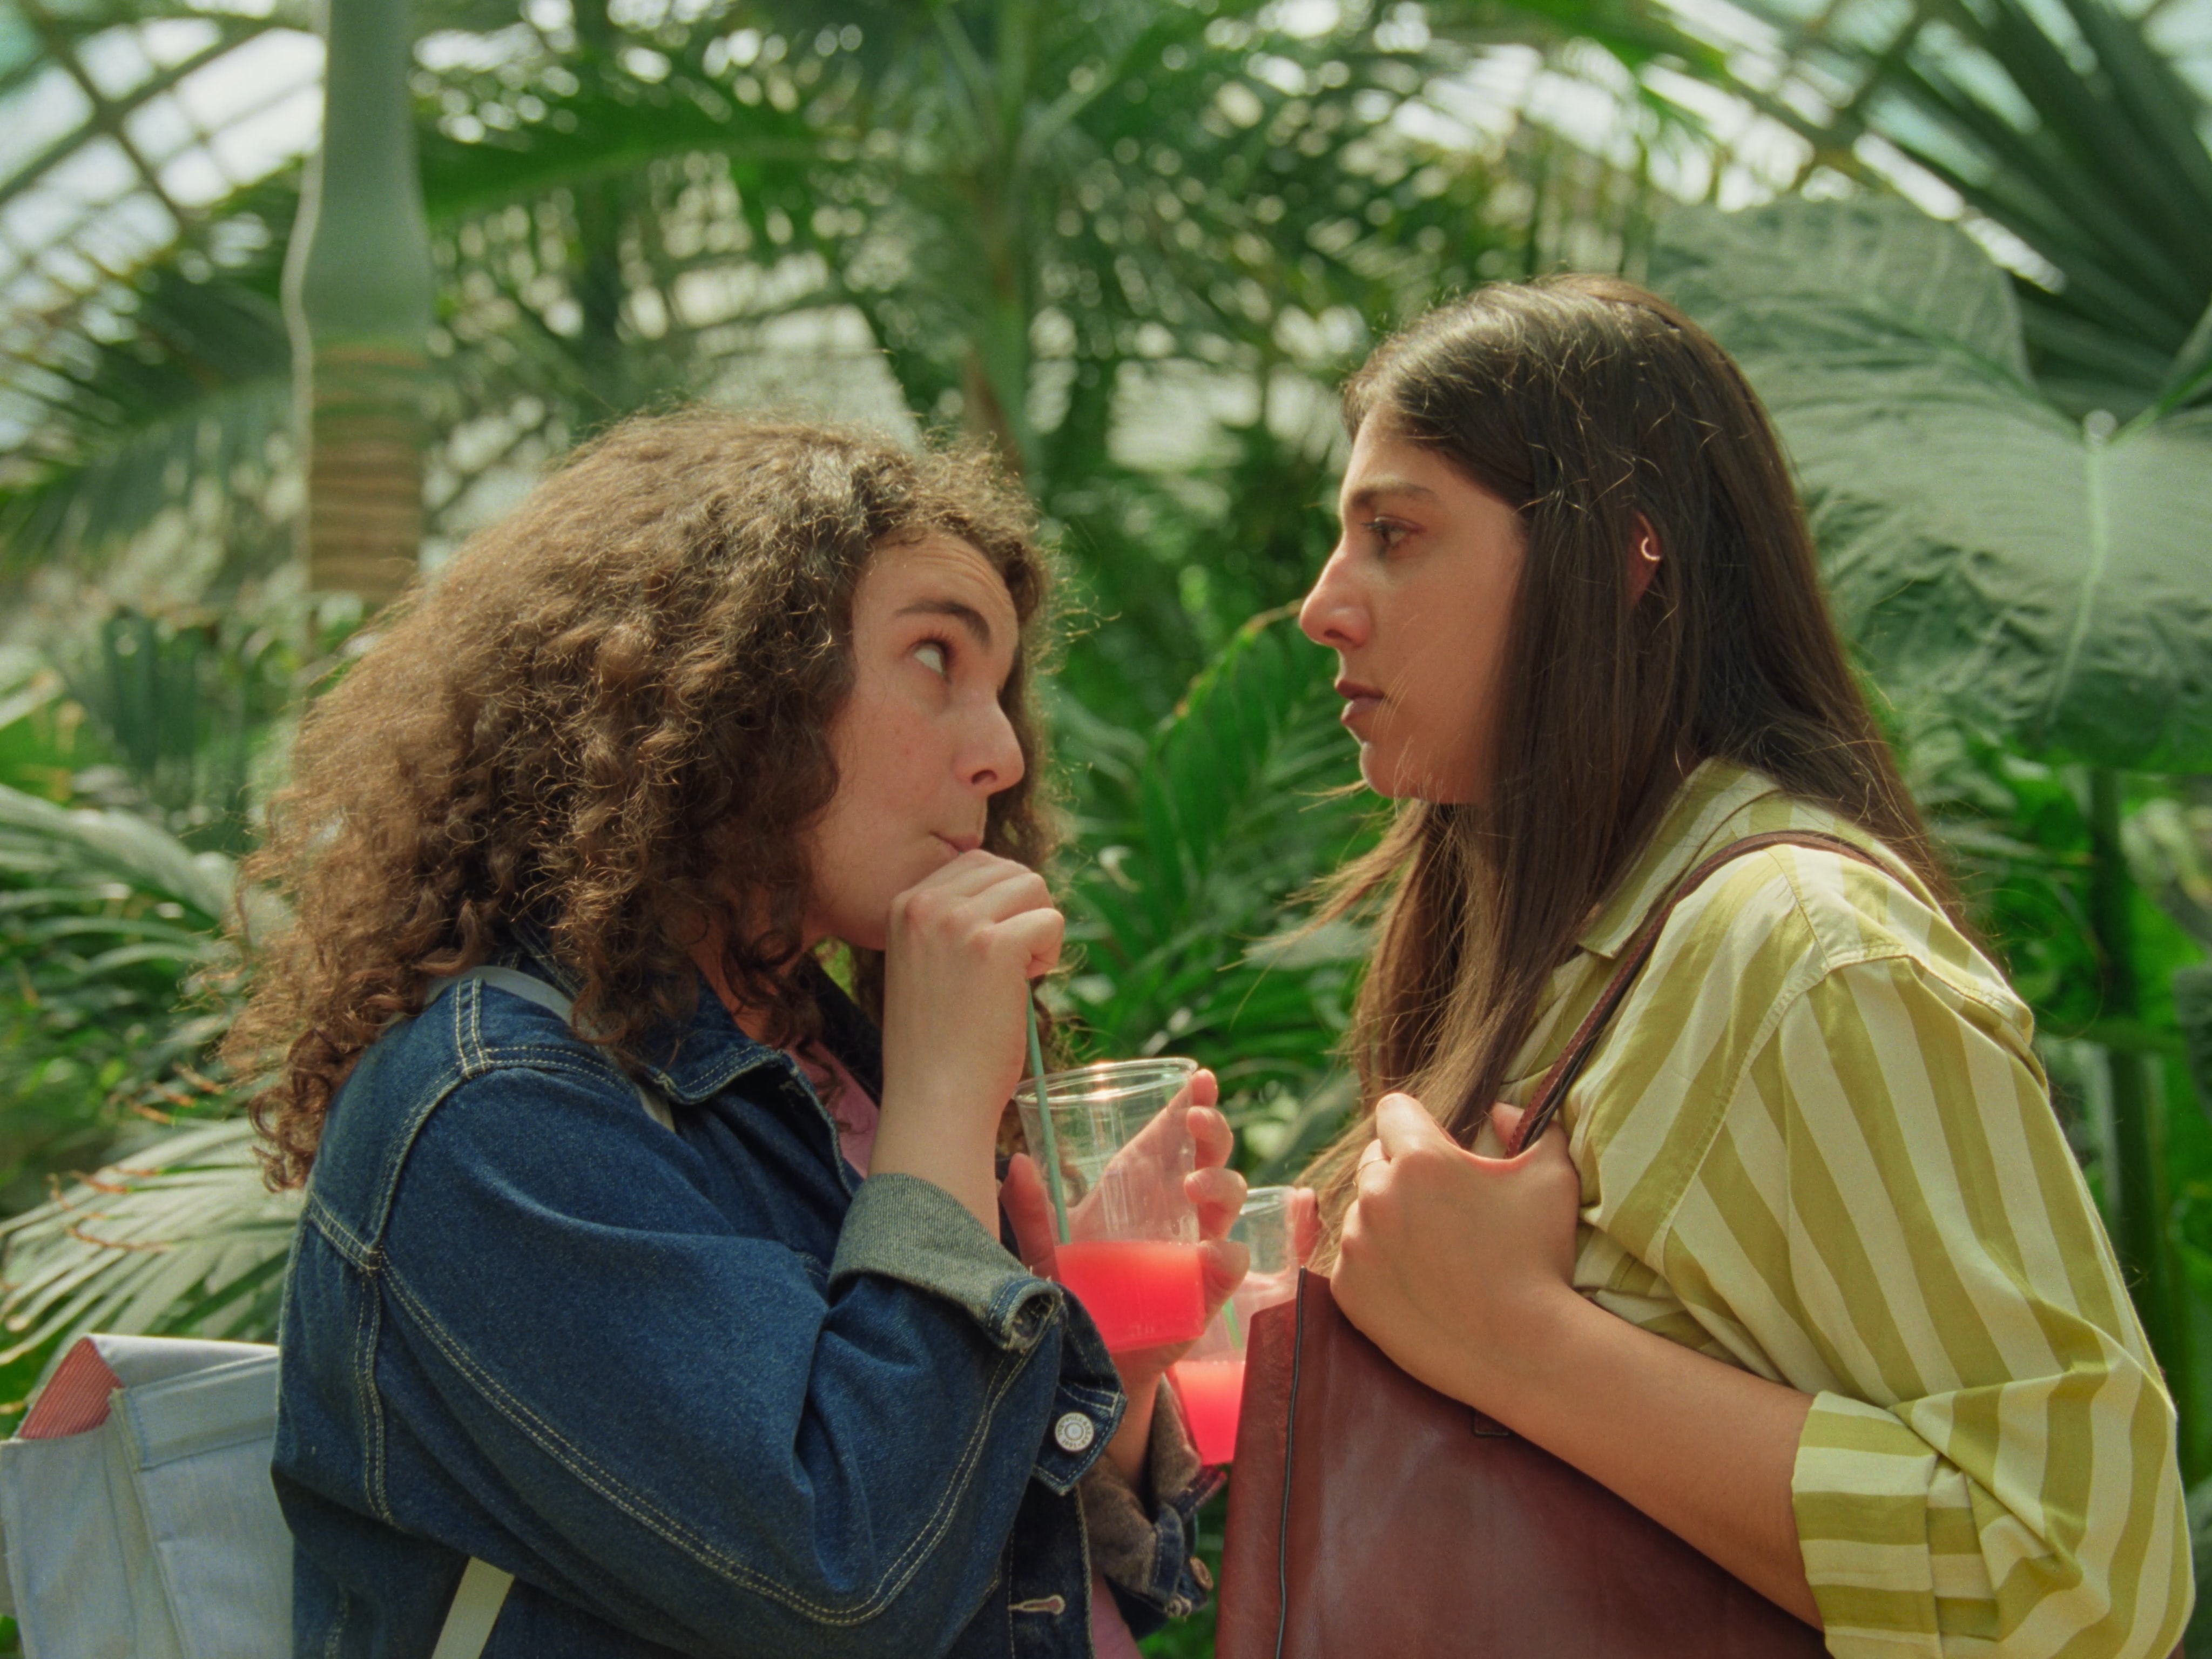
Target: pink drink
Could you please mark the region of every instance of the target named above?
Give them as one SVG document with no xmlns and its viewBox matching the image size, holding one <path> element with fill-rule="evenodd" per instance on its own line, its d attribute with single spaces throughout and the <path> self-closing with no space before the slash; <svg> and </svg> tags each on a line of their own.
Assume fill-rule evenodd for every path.
<svg viewBox="0 0 2212 1659">
<path fill-rule="evenodd" d="M 1091 1240 L 1058 1245 L 1056 1277 L 1090 1314 L 1109 1352 L 1117 1352 L 1195 1339 L 1205 1326 L 1205 1313 L 1199 1247 L 1193 1243 L 1144 1240 Z"/>
<path fill-rule="evenodd" d="M 1210 1466 L 1227 1465 L 1232 1461 L 1239 1419 L 1245 1360 L 1240 1357 L 1181 1361 L 1170 1368 L 1170 1376 L 1200 1462 Z"/>
</svg>

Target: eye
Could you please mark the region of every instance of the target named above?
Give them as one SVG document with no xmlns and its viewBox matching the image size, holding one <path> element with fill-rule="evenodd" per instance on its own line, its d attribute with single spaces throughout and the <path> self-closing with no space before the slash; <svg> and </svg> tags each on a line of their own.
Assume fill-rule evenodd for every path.
<svg viewBox="0 0 2212 1659">
<path fill-rule="evenodd" d="M 1385 519 L 1377 519 L 1365 522 L 1361 527 L 1375 538 L 1381 550 L 1387 553 L 1408 533 L 1408 526 L 1396 521 Z"/>
<path fill-rule="evenodd" d="M 949 647 L 943 641 L 927 640 L 916 646 L 912 653 L 922 665 L 941 678 L 948 676 L 950 654 Z"/>
</svg>

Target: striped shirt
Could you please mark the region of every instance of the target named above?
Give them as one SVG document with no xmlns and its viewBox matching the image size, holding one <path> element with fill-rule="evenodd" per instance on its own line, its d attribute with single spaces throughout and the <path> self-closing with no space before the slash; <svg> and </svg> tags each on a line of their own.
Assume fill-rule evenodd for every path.
<svg viewBox="0 0 2212 1659">
<path fill-rule="evenodd" d="M 1782 846 L 1726 865 L 1681 905 L 1563 1109 L 1583 1195 L 1575 1284 L 1591 1300 L 1645 1328 L 1815 1397 L 1793 1468 L 1792 1497 L 1804 1562 L 1833 1654 L 1845 1659 L 1948 1655 L 2124 1659 L 2168 1654 L 2187 1618 L 2193 1592 L 2172 1407 L 2080 1173 L 2051 1108 L 2026 1006 L 1893 858 L 1896 880 L 1831 852 Z M 1752 833 L 1818 829 L 1883 854 L 1869 836 L 1740 768 L 1708 762 L 1686 781 L 1644 856 L 1559 971 L 1503 1096 L 1522 1103 L 1600 993 L 1639 920 L 1698 858 Z"/>
</svg>

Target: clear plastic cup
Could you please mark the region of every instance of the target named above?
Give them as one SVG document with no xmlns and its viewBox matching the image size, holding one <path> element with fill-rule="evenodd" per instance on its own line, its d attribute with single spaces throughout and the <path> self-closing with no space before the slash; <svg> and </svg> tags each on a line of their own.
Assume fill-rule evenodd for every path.
<svg viewBox="0 0 2212 1659">
<path fill-rule="evenodd" d="M 1250 1264 L 1245 1279 L 1184 1357 L 1169 1370 L 1200 1462 L 1224 1466 L 1232 1461 L 1241 1409 L 1246 1344 L 1251 1317 L 1265 1308 L 1289 1301 L 1296 1294 L 1297 1275 L 1303 1259 L 1297 1215 L 1301 1201 L 1291 1187 L 1251 1188 L 1230 1237 L 1248 1246 Z"/>
<path fill-rule="evenodd" d="M 1084 1304 L 1111 1352 L 1121 1352 L 1192 1340 L 1206 1324 L 1198 1219 L 1183 1183 L 1195 1166 L 1195 1150 L 1188 1123 L 1188 1087 L 1197 1065 L 1191 1060 L 1163 1058 L 1103 1063 L 1026 1080 L 1014 1095 L 1029 1147 L 1046 1176 L 1059 1236 L 1055 1278 Z"/>
</svg>

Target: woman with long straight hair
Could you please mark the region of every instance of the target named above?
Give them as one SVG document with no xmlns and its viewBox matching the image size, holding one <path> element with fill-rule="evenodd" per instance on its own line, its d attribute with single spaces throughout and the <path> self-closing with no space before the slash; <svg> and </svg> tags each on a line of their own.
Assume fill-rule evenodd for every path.
<svg viewBox="0 0 2212 1659">
<path fill-rule="evenodd" d="M 1339 878 L 1336 907 L 1380 906 L 1376 942 L 1351 1036 L 1366 1110 L 1316 1164 L 1334 1296 L 1347 1317 L 1402 1367 L 1589 1474 L 1824 1635 L 1836 1656 L 1979 1653 L 2115 1659 L 2167 1653 L 2188 1617 L 2192 1591 L 2172 1405 L 2049 1099 L 2026 1006 L 1973 939 L 1854 678 L 1821 597 L 1808 531 L 1766 416 L 1732 362 L 1683 314 L 1625 281 L 1583 276 L 1488 288 L 1426 316 L 1379 349 L 1346 387 L 1343 535 L 1302 610 L 1304 630 L 1334 652 L 1365 782 L 1401 804 L 1383 843 Z M 1522 1105 L 1597 1001 L 1638 927 L 1694 868 L 1733 842 L 1774 830 L 1823 832 L 1856 848 L 1770 845 L 1726 862 L 1675 908 L 1553 1126 L 1517 1152 Z"/>
</svg>

